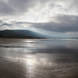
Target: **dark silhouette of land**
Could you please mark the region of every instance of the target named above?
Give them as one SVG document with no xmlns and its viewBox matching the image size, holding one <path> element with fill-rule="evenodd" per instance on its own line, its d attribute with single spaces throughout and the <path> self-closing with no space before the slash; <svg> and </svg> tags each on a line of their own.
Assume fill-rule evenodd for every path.
<svg viewBox="0 0 78 78">
<path fill-rule="evenodd" d="M 35 32 L 28 30 L 2 30 L 4 31 L 0 31 L 0 38 L 23 38 L 32 39 L 36 39 L 37 38 L 38 39 L 45 38 L 45 36 Z"/>
<path fill-rule="evenodd" d="M 0 38 L 20 38 L 24 39 L 22 38 L 29 39 L 49 39 L 47 38 L 52 39 L 78 39 L 78 37 L 71 37 L 73 36 L 69 37 L 64 37 L 60 36 L 62 37 L 53 36 L 49 37 L 51 36 L 40 34 L 40 33 L 29 30 L 4 30 L 0 31 Z"/>
</svg>

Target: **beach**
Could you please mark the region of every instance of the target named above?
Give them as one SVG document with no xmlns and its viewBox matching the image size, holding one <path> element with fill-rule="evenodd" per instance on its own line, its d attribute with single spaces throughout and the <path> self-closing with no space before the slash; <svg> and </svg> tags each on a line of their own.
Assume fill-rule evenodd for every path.
<svg viewBox="0 0 78 78">
<path fill-rule="evenodd" d="M 57 40 L 51 39 L 0 39 L 0 78 L 78 78 L 78 40 L 72 39 L 74 40 L 66 39 L 68 40 L 64 39 L 55 39 Z"/>
</svg>

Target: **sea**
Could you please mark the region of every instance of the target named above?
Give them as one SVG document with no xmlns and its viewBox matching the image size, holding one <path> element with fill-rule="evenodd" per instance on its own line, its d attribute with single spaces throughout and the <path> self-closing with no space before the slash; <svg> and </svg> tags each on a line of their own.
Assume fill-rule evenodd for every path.
<svg viewBox="0 0 78 78">
<path fill-rule="evenodd" d="M 76 39 L 0 39 L 0 78 L 78 78 L 78 40 Z"/>
</svg>

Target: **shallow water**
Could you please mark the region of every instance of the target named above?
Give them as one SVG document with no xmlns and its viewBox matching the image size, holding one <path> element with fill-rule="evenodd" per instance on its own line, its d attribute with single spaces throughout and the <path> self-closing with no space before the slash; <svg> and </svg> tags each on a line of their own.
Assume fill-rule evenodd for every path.
<svg viewBox="0 0 78 78">
<path fill-rule="evenodd" d="M 28 40 L 24 39 L 0 39 L 0 78 L 78 78 L 78 40 L 68 40 L 60 39 L 58 40 L 42 39 L 36 40 L 38 39 L 26 39 Z"/>
</svg>

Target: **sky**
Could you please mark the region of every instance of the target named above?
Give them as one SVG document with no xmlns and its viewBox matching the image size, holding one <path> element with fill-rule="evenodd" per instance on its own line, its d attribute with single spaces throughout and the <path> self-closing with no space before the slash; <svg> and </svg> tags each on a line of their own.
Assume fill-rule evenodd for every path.
<svg viewBox="0 0 78 78">
<path fill-rule="evenodd" d="M 0 30 L 4 30 L 8 29 L 12 30 L 15 29 L 19 29 L 30 30 L 38 32 L 43 34 L 52 35 L 50 34 L 57 36 L 57 35 L 60 36 L 77 36 L 78 38 L 78 0 L 0 0 Z"/>
</svg>

